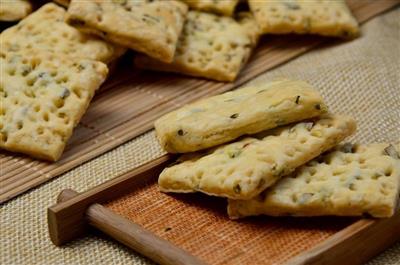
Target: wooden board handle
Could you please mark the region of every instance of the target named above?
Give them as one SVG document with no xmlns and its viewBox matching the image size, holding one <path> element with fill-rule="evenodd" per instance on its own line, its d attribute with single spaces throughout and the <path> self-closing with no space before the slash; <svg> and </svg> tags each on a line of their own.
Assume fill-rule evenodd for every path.
<svg viewBox="0 0 400 265">
<path fill-rule="evenodd" d="M 116 214 L 107 208 L 99 204 L 93 204 L 88 207 L 85 218 L 88 224 L 94 227 L 134 250 L 160 264 L 171 265 L 184 265 L 188 264 L 199 265 L 204 265 L 204 263 L 188 253 L 165 240 L 156 236 L 142 227 Z M 58 203 L 68 200 L 78 195 L 79 193 L 70 189 L 66 189 L 60 193 L 57 199 Z"/>
</svg>

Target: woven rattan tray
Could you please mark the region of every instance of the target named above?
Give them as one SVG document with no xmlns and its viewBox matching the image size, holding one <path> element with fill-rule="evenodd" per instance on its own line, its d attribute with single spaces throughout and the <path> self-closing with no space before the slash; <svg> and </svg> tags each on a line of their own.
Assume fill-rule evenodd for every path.
<svg viewBox="0 0 400 265">
<path fill-rule="evenodd" d="M 52 164 L 5 152 L 0 152 L 0 163 L 1 167 L 0 182 L 0 203 L 8 200 L 27 190 L 36 186 L 120 145 L 149 130 L 153 127 L 153 121 L 161 115 L 198 98 L 220 93 L 234 88 L 264 72 L 295 57 L 300 55 L 322 43 L 333 40 L 314 36 L 265 36 L 252 58 L 235 83 L 222 83 L 170 74 L 157 73 L 157 79 L 153 73 L 136 70 L 125 61 L 115 70 L 115 74 L 100 90 L 94 99 L 89 109 L 75 130 L 60 161 Z M 364 22 L 368 19 L 395 6 L 400 1 L 396 0 L 348 0 L 348 3 L 359 22 Z"/>
<path fill-rule="evenodd" d="M 370 219 L 327 217 L 319 218 L 279 217 L 256 217 L 235 221 L 229 220 L 226 213 L 226 200 L 201 194 L 165 194 L 158 191 L 157 178 L 160 172 L 173 158 L 167 155 L 81 194 L 68 190 L 63 191 L 58 198 L 59 203 L 48 209 L 48 219 L 50 238 L 54 244 L 60 245 L 86 234 L 89 225 L 98 229 L 143 255 L 161 264 L 211 264 L 215 265 L 276 264 L 361 264 L 400 239 L 400 212 L 390 219 Z"/>
</svg>

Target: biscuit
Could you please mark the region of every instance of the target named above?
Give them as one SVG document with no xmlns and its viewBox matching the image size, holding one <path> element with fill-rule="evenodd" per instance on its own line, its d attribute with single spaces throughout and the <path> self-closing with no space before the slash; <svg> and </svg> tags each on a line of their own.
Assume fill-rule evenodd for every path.
<svg viewBox="0 0 400 265">
<path fill-rule="evenodd" d="M 52 161 L 56 161 L 60 157 L 67 142 L 71 135 L 73 130 L 86 110 L 96 90 L 106 78 L 108 70 L 106 65 L 97 61 L 67 57 L 62 57 L 53 53 L 29 52 L 14 53 L 1 51 L 0 56 L 1 65 L 0 96 L 0 149 L 27 154 L 33 157 Z"/>
<path fill-rule="evenodd" d="M 183 156 L 180 163 L 167 168 L 160 174 L 158 182 L 161 191 L 168 192 L 192 192 L 199 191 L 211 195 L 246 200 L 251 199 L 273 184 L 283 176 L 288 175 L 300 166 L 333 147 L 356 130 L 355 121 L 348 117 L 335 115 L 326 117 L 312 122 L 304 122 L 270 131 L 264 138 L 259 139 L 250 137 L 218 147 L 205 154 L 188 154 L 188 157 Z"/>
<path fill-rule="evenodd" d="M 258 28 L 252 16 L 248 13 L 240 13 L 237 21 L 229 17 L 222 17 L 212 14 L 195 11 L 190 11 L 181 36 L 179 40 L 174 60 L 169 64 L 158 61 L 146 56 L 139 55 L 135 57 L 135 65 L 140 68 L 162 71 L 180 73 L 198 77 L 203 77 L 220 81 L 231 81 L 235 80 L 243 66 L 245 65 L 249 58 L 253 49 L 257 43 L 259 35 Z"/>
<path fill-rule="evenodd" d="M 306 34 L 317 34 L 327 36 L 334 36 L 346 38 L 351 38 L 356 37 L 359 33 L 358 23 L 351 13 L 344 0 L 284 0 L 280 1 L 270 0 L 249 0 L 249 5 L 262 32 L 268 34 L 285 34 L 289 33 Z"/>
<path fill-rule="evenodd" d="M 232 16 L 235 10 L 236 5 L 238 4 L 239 0 L 225 0 L 221 1 L 209 0 L 183 0 L 190 8 L 201 11 L 214 13 L 227 16 Z"/>
<path fill-rule="evenodd" d="M 64 22 L 64 18 L 66 13 L 65 9 L 52 3 L 48 3 L 21 21 L 16 25 L 3 31 L 0 35 L 0 43 L 3 50 L 11 52 L 17 52 L 23 50 L 30 50 L 33 54 L 37 51 L 52 52 L 57 54 L 80 58 L 98 60 L 107 63 L 109 63 L 124 53 L 126 49 L 115 45 L 110 44 L 98 38 L 84 34 L 75 29 Z"/>
<path fill-rule="evenodd" d="M 27 16 L 32 10 L 32 6 L 30 2 L 26 0 L 0 0 L 0 21 L 16 21 L 21 19 Z"/>
<path fill-rule="evenodd" d="M 155 121 L 155 128 L 157 137 L 164 150 L 171 153 L 183 153 L 196 151 L 225 143 L 247 134 L 252 134 L 286 124 L 318 116 L 326 112 L 327 108 L 320 94 L 304 81 L 279 80 L 261 85 L 247 87 L 198 101 L 167 114 Z"/>
<path fill-rule="evenodd" d="M 283 178 L 275 185 L 269 188 L 255 198 L 247 201 L 237 200 L 229 200 L 228 211 L 231 218 L 265 214 L 275 216 L 287 215 L 302 216 L 318 216 L 327 215 L 350 216 L 359 216 L 366 213 L 375 217 L 391 217 L 395 211 L 400 189 L 400 159 L 399 154 L 400 144 L 397 151 L 393 151 L 395 147 L 384 144 L 373 144 L 366 146 L 351 145 L 346 144 L 300 167 L 292 174 Z M 388 151 L 384 151 L 392 147 L 392 156 Z"/>
<path fill-rule="evenodd" d="M 95 34 L 107 40 L 121 45 L 146 54 L 161 61 L 170 62 L 173 60 L 177 42 L 182 29 L 187 11 L 188 7 L 184 3 L 172 0 L 168 1 L 130 0 L 100 0 L 86 1 L 74 0 L 69 4 L 67 19 L 68 23 L 84 32 Z"/>
</svg>

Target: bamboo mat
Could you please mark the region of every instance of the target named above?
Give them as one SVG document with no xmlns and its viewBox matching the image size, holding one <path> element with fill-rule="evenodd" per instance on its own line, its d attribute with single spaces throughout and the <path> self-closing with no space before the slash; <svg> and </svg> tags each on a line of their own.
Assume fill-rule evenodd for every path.
<svg viewBox="0 0 400 265">
<path fill-rule="evenodd" d="M 81 164 L 116 147 L 151 129 L 156 118 L 191 101 L 207 96 L 217 94 L 234 88 L 248 81 L 266 71 L 300 55 L 329 39 L 315 36 L 292 36 L 267 36 L 262 40 L 258 49 L 235 83 L 223 83 L 169 74 L 156 73 L 157 79 L 154 73 L 135 70 L 127 63 L 120 65 L 115 76 L 106 83 L 94 99 L 89 109 L 75 130 L 60 161 L 52 163 L 34 160 L 24 156 L 19 156 L 6 152 L 0 152 L 1 175 L 0 180 L 0 203 L 4 202 Z M 398 4 L 398 0 L 348 0 L 348 3 L 357 19 L 361 23 Z"/>
<path fill-rule="evenodd" d="M 326 100 L 332 112 L 344 113 L 356 118 L 358 125 L 358 130 L 353 140 L 361 143 L 382 142 L 394 142 L 400 138 L 400 51 L 399 47 L 400 37 L 400 7 L 371 20 L 362 27 L 363 36 L 353 41 L 342 45 L 322 45 L 306 54 L 261 75 L 244 85 L 263 83 L 282 77 L 305 80 L 319 90 Z M 85 163 L 42 185 L 0 205 L 0 264 L 13 265 L 38 264 L 43 265 L 73 265 L 77 264 L 116 265 L 124 264 L 141 265 L 149 265 L 153 263 L 136 252 L 99 233 L 89 235 L 79 240 L 74 241 L 63 247 L 55 247 L 50 241 L 47 230 L 46 209 L 55 203 L 56 197 L 62 189 L 69 188 L 82 192 L 94 187 L 164 154 L 155 138 L 154 129 Z M 400 265 L 400 242 L 366 264 L 367 265 Z"/>
</svg>

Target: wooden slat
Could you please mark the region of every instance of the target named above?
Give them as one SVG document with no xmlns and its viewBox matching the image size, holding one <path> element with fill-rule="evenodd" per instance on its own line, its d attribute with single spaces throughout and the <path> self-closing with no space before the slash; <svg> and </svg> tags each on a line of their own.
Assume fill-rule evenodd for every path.
<svg viewBox="0 0 400 265">
<path fill-rule="evenodd" d="M 157 73 L 157 78 L 154 78 L 155 73 L 145 72 L 133 69 L 127 62 L 123 62 L 114 76 L 110 78 L 96 96 L 89 109 L 76 129 L 60 161 L 53 163 L 39 161 L 2 151 L 0 158 L 0 203 L 4 202 L 31 188 L 36 186 L 120 145 L 151 129 L 156 118 L 180 106 L 200 98 L 220 93 L 234 88 L 248 81 L 262 73 L 302 54 L 322 43 L 326 42 L 327 38 L 312 36 L 289 36 L 268 36 L 264 38 L 249 63 L 242 72 L 237 81 L 233 83 L 223 83 L 163 73 Z M 347 0 L 357 19 L 362 22 L 398 4 L 398 0 Z"/>
</svg>

